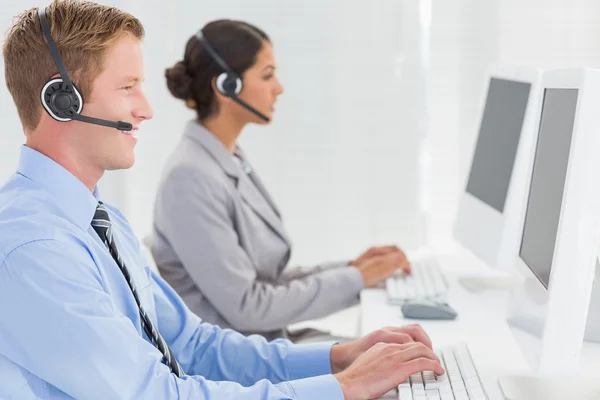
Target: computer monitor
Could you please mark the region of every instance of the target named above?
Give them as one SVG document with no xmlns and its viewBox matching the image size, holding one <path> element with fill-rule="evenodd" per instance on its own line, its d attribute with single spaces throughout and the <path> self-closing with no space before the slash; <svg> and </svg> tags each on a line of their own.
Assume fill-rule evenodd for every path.
<svg viewBox="0 0 600 400">
<path fill-rule="evenodd" d="M 541 83 L 541 113 L 539 125 L 535 132 L 533 145 L 517 161 L 515 174 L 526 177 L 522 180 L 526 188 L 519 208 L 508 216 L 508 234 L 517 239 L 511 252 L 519 283 L 512 289 L 508 316 L 509 323 L 534 335 L 538 340 L 520 345 L 534 372 L 541 375 L 562 375 L 574 372 L 578 367 L 580 349 L 584 338 L 592 293 L 600 240 L 600 134 L 600 70 L 562 70 L 544 72 Z"/>
<path fill-rule="evenodd" d="M 454 237 L 463 247 L 488 266 L 502 268 L 507 264 L 507 260 L 501 258 L 502 249 L 506 247 L 506 216 L 515 197 L 520 197 L 513 187 L 515 160 L 520 152 L 531 145 L 531 140 L 539 115 L 539 86 L 540 72 L 536 69 L 521 67 L 492 65 L 489 69 L 477 140 L 465 189 L 461 197 L 454 227 Z"/>
</svg>

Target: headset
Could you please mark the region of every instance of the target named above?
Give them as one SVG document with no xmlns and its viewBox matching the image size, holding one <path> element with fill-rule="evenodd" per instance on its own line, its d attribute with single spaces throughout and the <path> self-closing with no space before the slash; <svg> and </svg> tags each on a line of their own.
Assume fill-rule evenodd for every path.
<svg viewBox="0 0 600 400">
<path fill-rule="evenodd" d="M 248 110 L 263 120 L 268 122 L 269 118 L 241 99 L 239 97 L 240 92 L 242 91 L 243 85 L 241 77 L 229 67 L 203 35 L 202 31 L 200 29 L 195 36 L 199 42 L 203 44 L 205 48 L 214 61 L 225 71 L 216 78 L 216 86 L 218 91 L 225 96 L 229 97 Z"/>
<path fill-rule="evenodd" d="M 69 77 L 54 40 L 51 35 L 49 25 L 47 21 L 46 9 L 38 10 L 38 14 L 43 33 L 48 43 L 50 52 L 59 71 L 60 77 L 49 80 L 43 87 L 41 91 L 41 102 L 44 108 L 53 119 L 63 122 L 74 120 L 107 127 L 115 128 L 121 131 L 129 131 L 133 129 L 132 124 L 122 121 L 115 122 L 97 118 L 86 116 L 80 114 L 83 107 L 84 101 L 79 91 L 71 81 Z"/>
</svg>

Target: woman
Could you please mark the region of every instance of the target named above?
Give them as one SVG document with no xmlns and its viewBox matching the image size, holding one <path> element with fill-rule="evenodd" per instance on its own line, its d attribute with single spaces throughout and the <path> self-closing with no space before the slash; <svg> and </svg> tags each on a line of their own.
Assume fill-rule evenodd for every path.
<svg viewBox="0 0 600 400">
<path fill-rule="evenodd" d="M 240 21 L 220 20 L 209 23 L 187 43 L 184 59 L 165 71 L 170 93 L 196 112 L 197 118 L 189 122 L 180 143 L 168 160 L 165 171 L 160 183 L 155 206 L 152 251 L 161 274 L 178 292 L 190 308 L 205 321 L 248 334 L 259 333 L 270 339 L 282 337 L 299 340 L 299 336 L 291 336 L 285 328 L 288 324 L 321 317 L 355 304 L 361 288 L 377 286 L 399 269 L 409 269 L 405 254 L 395 246 L 373 247 L 354 261 L 324 264 L 313 268 L 288 268 L 291 251 L 291 245 L 277 208 L 237 143 L 242 130 L 247 123 L 265 124 L 273 117 L 275 100 L 284 90 L 275 73 L 276 65 L 271 42 L 266 34 L 252 25 Z"/>
</svg>

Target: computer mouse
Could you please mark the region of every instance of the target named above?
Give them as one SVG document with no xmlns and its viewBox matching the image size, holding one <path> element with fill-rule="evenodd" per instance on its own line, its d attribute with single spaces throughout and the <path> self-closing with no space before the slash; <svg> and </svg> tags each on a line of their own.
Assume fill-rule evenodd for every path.
<svg viewBox="0 0 600 400">
<path fill-rule="evenodd" d="M 427 319 L 431 320 L 440 319 L 451 320 L 456 318 L 458 314 L 455 310 L 446 303 L 437 301 L 423 300 L 406 301 L 401 307 L 404 317 L 414 319 Z"/>
</svg>

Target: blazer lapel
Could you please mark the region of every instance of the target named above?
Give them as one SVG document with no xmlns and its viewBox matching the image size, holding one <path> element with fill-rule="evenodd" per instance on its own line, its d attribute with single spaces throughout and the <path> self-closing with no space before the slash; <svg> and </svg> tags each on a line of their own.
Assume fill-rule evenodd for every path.
<svg viewBox="0 0 600 400">
<path fill-rule="evenodd" d="M 188 136 L 205 148 L 210 155 L 232 181 L 233 184 L 242 198 L 265 223 L 289 245 L 290 241 L 285 231 L 278 211 L 263 185 L 259 180 L 256 174 L 252 173 L 252 179 L 245 173 L 241 169 L 233 159 L 233 157 L 216 137 L 201 125 L 194 121 L 190 121 L 184 134 Z"/>
<path fill-rule="evenodd" d="M 257 174 L 252 171 L 248 176 L 253 183 L 272 209 L 279 219 L 281 219 L 281 214 L 273 200 Z M 245 154 L 242 149 L 238 147 L 236 153 L 240 155 L 244 160 L 247 160 Z M 249 165 L 251 164 L 246 161 Z"/>
<path fill-rule="evenodd" d="M 237 188 L 243 200 L 260 216 L 263 221 L 289 245 L 290 241 L 284 230 L 282 222 L 277 211 L 272 207 L 270 202 L 250 177 L 242 173 L 238 182 Z"/>
</svg>

